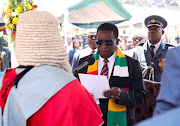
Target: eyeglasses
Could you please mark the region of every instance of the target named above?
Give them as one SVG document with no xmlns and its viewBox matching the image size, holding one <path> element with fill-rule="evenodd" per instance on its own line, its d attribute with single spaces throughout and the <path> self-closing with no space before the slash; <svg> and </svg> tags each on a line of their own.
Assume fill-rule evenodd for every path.
<svg viewBox="0 0 180 126">
<path fill-rule="evenodd" d="M 98 40 L 97 39 L 96 44 L 101 45 L 102 45 L 103 42 L 105 42 L 106 46 L 111 46 L 114 42 L 111 40 Z"/>
<path fill-rule="evenodd" d="M 144 38 L 140 37 L 137 37 L 139 38 L 133 38 L 132 37 L 133 41 L 138 41 L 136 40 L 140 41 Z"/>
<path fill-rule="evenodd" d="M 96 38 L 96 35 L 90 35 L 87 37 L 92 39 L 93 37 Z"/>
</svg>

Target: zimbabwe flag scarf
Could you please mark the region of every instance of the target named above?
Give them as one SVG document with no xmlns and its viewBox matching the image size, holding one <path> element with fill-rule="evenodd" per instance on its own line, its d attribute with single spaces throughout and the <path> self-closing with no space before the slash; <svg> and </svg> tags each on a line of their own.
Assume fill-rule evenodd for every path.
<svg viewBox="0 0 180 126">
<path fill-rule="evenodd" d="M 109 99 L 108 105 L 107 120 L 107 126 L 127 126 L 126 110 L 126 106 L 116 104 L 113 99 Z M 129 73 L 128 70 L 126 58 L 124 54 L 117 48 L 115 62 L 114 67 L 113 76 L 125 77 L 129 77 Z M 98 74 L 98 52 L 93 55 L 93 56 L 95 59 L 95 61 L 93 65 L 89 65 L 88 67 L 87 74 L 99 75 Z"/>
</svg>

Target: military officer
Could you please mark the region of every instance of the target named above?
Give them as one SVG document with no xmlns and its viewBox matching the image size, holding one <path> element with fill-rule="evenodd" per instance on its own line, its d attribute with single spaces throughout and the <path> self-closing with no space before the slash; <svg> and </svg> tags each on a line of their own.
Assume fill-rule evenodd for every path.
<svg viewBox="0 0 180 126">
<path fill-rule="evenodd" d="M 164 67 L 164 63 L 166 54 L 169 48 L 173 47 L 173 46 L 164 42 L 162 42 L 161 38 L 164 33 L 164 27 L 165 29 L 167 25 L 167 21 L 162 17 L 157 15 L 152 15 L 148 17 L 147 17 L 144 22 L 146 27 L 148 28 L 148 39 L 145 43 L 140 45 L 135 48 L 135 51 L 133 57 L 138 60 L 141 64 L 142 68 L 147 69 L 145 73 L 148 73 L 143 77 L 146 79 L 155 81 L 160 82 L 161 80 L 161 75 L 163 71 Z"/>
</svg>

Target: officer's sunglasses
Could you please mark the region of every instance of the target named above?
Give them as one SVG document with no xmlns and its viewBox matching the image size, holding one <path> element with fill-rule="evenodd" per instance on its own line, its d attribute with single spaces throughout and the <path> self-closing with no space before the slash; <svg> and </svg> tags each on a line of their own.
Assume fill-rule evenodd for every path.
<svg viewBox="0 0 180 126">
<path fill-rule="evenodd" d="M 138 41 L 136 40 L 140 41 L 144 38 L 140 37 L 137 37 L 139 38 L 133 38 L 132 37 L 133 41 Z"/>
<path fill-rule="evenodd" d="M 92 39 L 93 37 L 96 38 L 96 35 L 90 35 L 87 37 Z"/>
<path fill-rule="evenodd" d="M 97 40 L 96 43 L 98 45 L 102 45 L 103 42 L 105 42 L 106 46 L 111 46 L 114 42 L 111 40 Z"/>
</svg>

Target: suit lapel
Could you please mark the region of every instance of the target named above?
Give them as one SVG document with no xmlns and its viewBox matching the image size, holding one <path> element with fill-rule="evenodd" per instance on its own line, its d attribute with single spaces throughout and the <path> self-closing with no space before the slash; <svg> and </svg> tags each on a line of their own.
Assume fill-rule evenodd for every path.
<svg viewBox="0 0 180 126">
<path fill-rule="evenodd" d="M 154 57 L 155 58 L 164 53 L 163 52 L 163 51 L 165 47 L 165 43 L 163 43 L 161 42 L 160 46 L 157 51 Z"/>
<path fill-rule="evenodd" d="M 109 83 L 110 85 L 110 80 L 113 76 L 113 73 L 115 64 L 114 62 L 114 66 L 113 66 L 111 74 L 109 79 Z"/>
<path fill-rule="evenodd" d="M 149 47 L 147 43 L 147 42 L 143 45 L 144 51 L 144 53 L 147 65 L 149 66 L 151 62 L 152 58 Z"/>
</svg>

